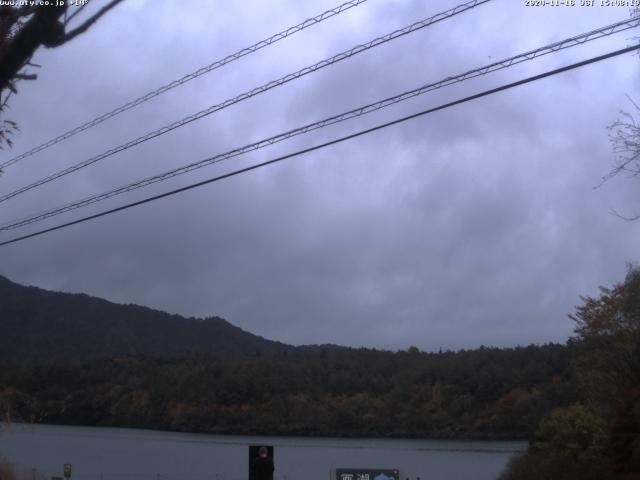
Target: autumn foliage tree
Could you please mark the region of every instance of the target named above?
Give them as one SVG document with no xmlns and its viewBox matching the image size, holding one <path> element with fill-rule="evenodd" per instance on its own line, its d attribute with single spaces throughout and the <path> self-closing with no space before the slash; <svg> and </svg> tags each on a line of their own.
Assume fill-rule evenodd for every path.
<svg viewBox="0 0 640 480">
<path fill-rule="evenodd" d="M 522 480 L 545 478 L 573 480 L 603 479 L 640 480 L 640 267 L 630 266 L 624 281 L 609 288 L 601 287 L 598 297 L 582 297 L 583 302 L 570 317 L 575 323 L 575 335 L 569 343 L 574 353 L 574 369 L 579 394 L 576 402 L 570 407 L 556 410 L 541 423 L 531 442 L 527 453 L 513 460 L 501 478 L 503 480 Z"/>
<path fill-rule="evenodd" d="M 599 298 L 583 297 L 583 303 L 570 318 L 576 323 L 574 342 L 579 346 L 576 361 L 578 377 L 584 395 L 605 409 L 605 414 L 610 414 L 621 400 L 640 387 L 640 268 L 631 265 L 623 283 L 618 284 L 611 288 L 600 287 L 600 294 Z"/>
<path fill-rule="evenodd" d="M 565 480 L 604 480 L 613 479 L 607 458 L 607 426 L 605 420 L 583 404 L 575 404 L 565 408 L 555 409 L 549 416 L 542 420 L 532 439 L 527 452 L 512 459 L 507 469 L 499 480 L 537 480 L 542 479 Z"/>
<path fill-rule="evenodd" d="M 575 315 L 571 317 L 576 323 L 576 340 L 580 352 L 576 359 L 578 379 L 584 398 L 596 405 L 610 426 L 608 448 L 611 467 L 618 477 L 626 480 L 640 479 L 640 267 L 630 266 L 624 282 L 616 285 L 612 288 L 602 288 L 599 298 L 586 297 L 582 306 L 577 308 Z"/>
</svg>

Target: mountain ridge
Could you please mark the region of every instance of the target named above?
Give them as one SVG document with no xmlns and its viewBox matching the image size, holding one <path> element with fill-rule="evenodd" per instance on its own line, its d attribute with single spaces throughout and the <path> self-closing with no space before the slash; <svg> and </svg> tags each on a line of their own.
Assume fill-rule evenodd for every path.
<svg viewBox="0 0 640 480">
<path fill-rule="evenodd" d="M 82 293 L 67 293 L 48 290 L 33 286 L 20 285 L 0 274 L 0 360 L 9 361 L 54 360 L 76 361 L 99 357 L 127 355 L 176 355 L 191 353 L 270 355 L 295 352 L 309 347 L 298 347 L 267 339 L 244 330 L 217 316 L 202 318 L 186 317 L 135 304 L 120 304 Z"/>
</svg>

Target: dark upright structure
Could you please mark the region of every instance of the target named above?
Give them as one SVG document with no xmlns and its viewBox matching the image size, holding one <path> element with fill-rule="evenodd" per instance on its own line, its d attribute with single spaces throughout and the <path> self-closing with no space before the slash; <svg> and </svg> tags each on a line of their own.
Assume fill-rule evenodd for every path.
<svg viewBox="0 0 640 480">
<path fill-rule="evenodd" d="M 249 453 L 250 460 L 249 469 L 249 480 L 273 480 L 274 465 L 273 458 L 273 447 L 258 446 L 249 446 Z"/>
</svg>

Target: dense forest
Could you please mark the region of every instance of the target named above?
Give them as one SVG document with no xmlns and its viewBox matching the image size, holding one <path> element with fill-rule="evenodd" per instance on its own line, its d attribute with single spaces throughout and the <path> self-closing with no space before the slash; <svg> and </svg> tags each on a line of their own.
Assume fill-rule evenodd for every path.
<svg viewBox="0 0 640 480">
<path fill-rule="evenodd" d="M 5 416 L 14 420 L 83 425 L 137 427 L 196 432 L 354 436 L 526 438 L 553 407 L 567 405 L 574 396 L 571 375 L 569 346 L 547 345 L 510 349 L 481 348 L 473 351 L 422 353 L 415 348 L 396 353 L 371 350 L 321 350 L 303 355 L 249 356 L 217 356 L 194 354 L 171 358 L 132 356 L 94 360 L 78 364 L 36 364 L 20 367 L 5 365 L 0 368 L 0 407 Z"/>
</svg>

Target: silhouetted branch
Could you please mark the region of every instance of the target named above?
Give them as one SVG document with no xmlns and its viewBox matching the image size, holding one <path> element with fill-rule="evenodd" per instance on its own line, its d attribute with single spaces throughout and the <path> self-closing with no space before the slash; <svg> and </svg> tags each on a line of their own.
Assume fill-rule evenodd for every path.
<svg viewBox="0 0 640 480">
<path fill-rule="evenodd" d="M 73 18 L 81 12 L 88 4 L 88 2 L 81 5 L 70 15 L 66 18 L 64 24 L 66 25 L 65 26 L 69 24 Z"/>
<path fill-rule="evenodd" d="M 632 216 L 626 216 L 621 214 L 617 211 L 615 209 L 611 209 L 610 212 L 617 217 L 626 221 L 634 221 L 640 219 L 640 214 L 639 214 Z"/>
<path fill-rule="evenodd" d="M 0 112 L 6 105 L 7 99 L 13 94 L 17 93 L 16 82 L 23 80 L 35 80 L 37 75 L 24 70 L 26 66 L 38 66 L 30 63 L 31 58 L 37 49 L 42 46 L 51 48 L 60 46 L 86 31 L 104 15 L 123 0 L 112 0 L 76 28 L 65 33 L 65 27 L 83 8 L 85 4 L 77 9 L 73 14 L 67 17 L 68 2 L 58 5 L 29 5 L 17 7 L 5 5 L 0 6 Z M 18 128 L 13 122 L 0 120 L 0 150 L 3 142 L 11 147 L 11 140 L 7 137 Z M 64 21 L 59 20 L 64 14 Z M 5 96 L 7 90 L 9 94 Z"/>
<path fill-rule="evenodd" d="M 628 172 L 632 176 L 636 176 L 640 174 L 640 126 L 635 118 L 631 113 L 624 111 L 620 111 L 621 118 L 617 119 L 614 123 L 607 127 L 610 132 L 609 137 L 613 151 L 617 158 L 614 166 L 608 174 L 602 180 L 606 181 L 622 172 Z M 627 97 L 637 112 L 640 113 L 640 107 L 631 97 Z"/>
<path fill-rule="evenodd" d="M 87 30 L 101 17 L 118 4 L 124 0 L 113 0 L 98 11 L 98 12 L 88 19 L 78 27 L 65 34 L 61 39 L 60 44 L 48 45 L 46 46 L 57 46 L 67 42 L 79 35 L 83 33 Z"/>
<path fill-rule="evenodd" d="M 35 74 L 27 74 L 19 73 L 15 75 L 15 78 L 21 80 L 33 80 L 37 79 L 37 75 Z"/>
</svg>

